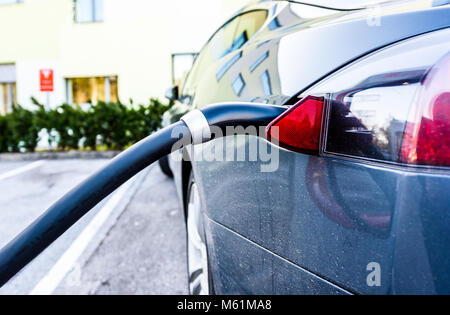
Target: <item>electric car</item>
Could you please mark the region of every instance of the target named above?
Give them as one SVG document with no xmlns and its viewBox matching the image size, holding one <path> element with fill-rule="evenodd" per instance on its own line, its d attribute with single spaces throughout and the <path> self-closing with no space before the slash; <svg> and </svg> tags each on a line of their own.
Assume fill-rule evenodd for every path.
<svg viewBox="0 0 450 315">
<path fill-rule="evenodd" d="M 166 95 L 177 103 L 164 117 L 166 123 L 176 121 L 186 112 L 212 104 L 226 102 L 283 105 L 289 109 L 266 128 L 266 139 L 250 134 L 234 134 L 175 152 L 160 162 L 164 173 L 173 175 L 180 202 L 186 216 L 189 293 L 197 294 L 450 294 L 450 7 L 447 1 L 372 1 L 369 7 L 365 1 L 256 1 L 244 7 L 217 30 L 202 49 L 182 86 L 171 88 Z"/>
</svg>

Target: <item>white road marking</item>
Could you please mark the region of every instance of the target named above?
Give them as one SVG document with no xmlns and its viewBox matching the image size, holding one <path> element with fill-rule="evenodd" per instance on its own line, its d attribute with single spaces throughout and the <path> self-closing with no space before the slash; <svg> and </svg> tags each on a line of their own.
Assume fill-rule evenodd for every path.
<svg viewBox="0 0 450 315">
<path fill-rule="evenodd" d="M 10 171 L 2 174 L 0 174 L 0 180 L 4 180 L 20 174 L 28 171 L 38 167 L 44 163 L 44 161 L 42 160 L 37 161 L 32 163 L 30 163 L 24 166 Z"/>
<path fill-rule="evenodd" d="M 135 179 L 132 179 L 123 185 L 115 192 L 98 213 L 87 226 L 67 250 L 60 258 L 52 268 L 39 282 L 30 293 L 30 295 L 50 295 L 54 291 L 69 272 L 74 268 L 77 261 L 89 244 L 90 242 L 110 215 L 128 190 Z"/>
</svg>

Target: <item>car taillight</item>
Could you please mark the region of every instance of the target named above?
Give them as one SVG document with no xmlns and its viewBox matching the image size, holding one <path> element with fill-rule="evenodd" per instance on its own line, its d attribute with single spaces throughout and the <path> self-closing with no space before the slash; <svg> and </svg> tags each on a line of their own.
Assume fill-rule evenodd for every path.
<svg viewBox="0 0 450 315">
<path fill-rule="evenodd" d="M 266 131 L 269 140 L 285 148 L 299 152 L 337 156 L 354 159 L 408 165 L 449 167 L 450 163 L 450 52 L 449 48 L 450 28 L 412 38 L 377 51 L 352 63 L 336 72 L 298 96 L 299 102 L 270 124 Z"/>
<path fill-rule="evenodd" d="M 266 130 L 267 140 L 277 143 L 281 147 L 299 152 L 316 153 L 319 151 L 320 136 L 322 124 L 322 118 L 324 101 L 324 97 L 307 96 L 289 109 L 271 123 Z"/>
<path fill-rule="evenodd" d="M 402 146 L 400 160 L 405 163 L 416 164 L 442 166 L 450 166 L 450 52 L 438 62 L 428 73 L 422 83 L 416 99 L 414 103 L 414 107 L 408 120 L 405 130 Z"/>
</svg>

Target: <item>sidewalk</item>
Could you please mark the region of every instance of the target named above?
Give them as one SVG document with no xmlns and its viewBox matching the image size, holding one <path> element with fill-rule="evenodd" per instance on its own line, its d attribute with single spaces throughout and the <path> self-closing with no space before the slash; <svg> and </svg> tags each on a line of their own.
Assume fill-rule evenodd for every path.
<svg viewBox="0 0 450 315">
<path fill-rule="evenodd" d="M 51 151 L 42 151 L 44 152 L 20 153 L 0 153 L 0 162 L 9 161 L 22 161 L 45 160 L 53 160 L 76 159 L 110 159 L 114 157 L 120 153 L 120 151 L 67 151 L 63 152 Z"/>
</svg>

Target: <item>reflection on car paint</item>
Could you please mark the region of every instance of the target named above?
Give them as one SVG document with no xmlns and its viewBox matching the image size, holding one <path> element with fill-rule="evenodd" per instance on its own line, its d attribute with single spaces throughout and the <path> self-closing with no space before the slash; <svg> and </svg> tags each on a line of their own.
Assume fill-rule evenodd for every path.
<svg viewBox="0 0 450 315">
<path fill-rule="evenodd" d="M 255 62 L 250 65 L 250 72 L 252 72 L 261 64 L 269 57 L 269 51 L 266 51 L 266 52 L 256 59 Z"/>
<path fill-rule="evenodd" d="M 357 212 L 353 213 L 347 213 L 349 207 L 344 207 L 336 201 L 331 192 L 329 191 L 326 179 L 332 172 L 326 171 L 327 164 L 325 160 L 312 158 L 309 161 L 307 168 L 305 181 L 307 184 L 307 188 L 311 198 L 326 217 L 347 229 L 359 229 L 366 232 L 373 233 L 382 237 L 388 236 L 391 225 L 391 215 L 389 212 L 376 214 L 361 213 Z"/>
<path fill-rule="evenodd" d="M 278 18 L 276 16 L 269 24 L 268 26 L 269 30 L 270 30 L 272 31 L 277 29 L 283 26 L 280 23 Z"/>
<path fill-rule="evenodd" d="M 269 96 L 272 95 L 272 89 L 270 77 L 268 70 L 267 70 L 263 72 L 260 77 L 260 81 L 265 95 Z"/>
<path fill-rule="evenodd" d="M 236 54 L 222 66 L 219 70 L 216 75 L 217 81 L 220 81 L 221 79 L 226 73 L 242 56 L 242 51 L 240 51 L 240 52 Z"/>
<path fill-rule="evenodd" d="M 242 74 L 239 74 L 235 79 L 232 84 L 234 92 L 235 92 L 237 96 L 240 96 L 245 86 L 245 82 L 242 76 Z"/>
</svg>

